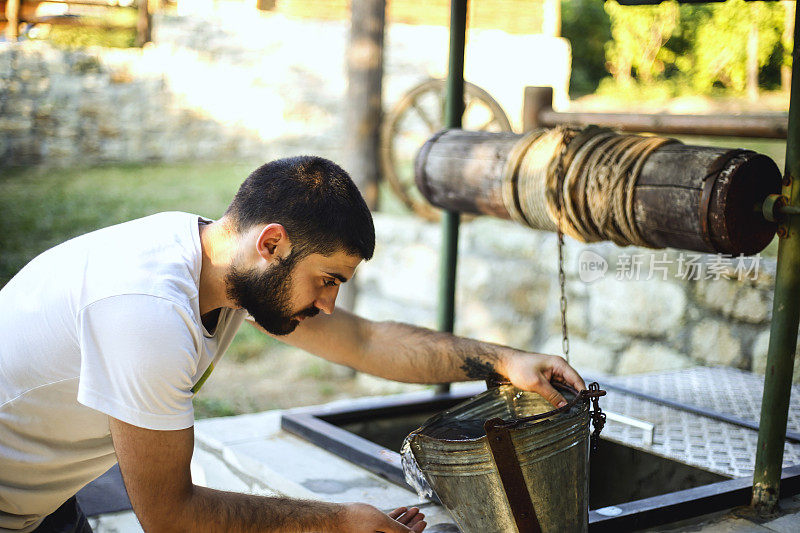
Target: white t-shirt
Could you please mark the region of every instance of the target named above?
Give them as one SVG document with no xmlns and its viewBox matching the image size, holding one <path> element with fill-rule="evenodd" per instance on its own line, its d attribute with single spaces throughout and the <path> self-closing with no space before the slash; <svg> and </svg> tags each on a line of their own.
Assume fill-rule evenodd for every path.
<svg viewBox="0 0 800 533">
<path fill-rule="evenodd" d="M 205 330 L 200 319 L 198 290 L 202 258 L 197 215 L 173 212 L 154 215 L 82 235 L 44 252 L 23 268 L 0 292 L 0 530 L 32 531 L 44 517 L 117 462 L 107 422 L 109 415 L 130 424 L 156 430 L 177 430 L 193 426 L 192 388 L 229 345 L 247 313 L 223 307 L 213 334 Z"/>
</svg>

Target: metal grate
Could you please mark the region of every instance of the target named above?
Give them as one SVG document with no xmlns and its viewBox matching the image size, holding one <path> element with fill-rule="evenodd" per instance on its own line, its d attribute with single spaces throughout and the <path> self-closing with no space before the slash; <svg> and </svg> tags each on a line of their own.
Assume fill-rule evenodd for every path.
<svg viewBox="0 0 800 533">
<path fill-rule="evenodd" d="M 655 426 L 652 444 L 647 445 L 643 429 L 610 420 L 602 434 L 605 438 L 717 473 L 734 477 L 744 477 L 753 475 L 758 433 L 753 430 L 680 410 L 616 391 L 609 391 L 608 396 L 600 402 L 605 409 L 651 423 Z M 663 398 L 757 422 L 759 418 L 763 381 L 760 376 L 725 367 L 699 367 L 680 371 L 629 376 L 607 377 L 602 381 Z M 793 386 L 789 417 L 789 429 L 800 430 L 800 387 Z M 800 464 L 800 444 L 786 442 L 783 467 Z"/>
</svg>

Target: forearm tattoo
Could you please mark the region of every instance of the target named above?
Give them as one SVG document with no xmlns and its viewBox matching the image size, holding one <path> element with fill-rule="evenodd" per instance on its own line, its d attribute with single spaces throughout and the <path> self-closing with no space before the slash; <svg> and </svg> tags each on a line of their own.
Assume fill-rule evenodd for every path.
<svg viewBox="0 0 800 533">
<path fill-rule="evenodd" d="M 503 381 L 505 378 L 496 371 L 493 363 L 488 361 L 483 361 L 474 356 L 466 356 L 460 368 L 469 379 L 481 379 L 493 381 Z"/>
</svg>

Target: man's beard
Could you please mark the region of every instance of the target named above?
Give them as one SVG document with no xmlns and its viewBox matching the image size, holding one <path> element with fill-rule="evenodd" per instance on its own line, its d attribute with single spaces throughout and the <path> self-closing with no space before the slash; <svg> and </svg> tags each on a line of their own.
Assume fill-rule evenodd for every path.
<svg viewBox="0 0 800 533">
<path fill-rule="evenodd" d="M 237 268 L 235 264 L 231 266 L 225 278 L 227 295 L 238 305 L 245 309 L 263 329 L 275 335 L 286 335 L 292 332 L 299 324 L 298 316 L 313 317 L 320 311 L 313 305 L 294 314 L 291 308 L 292 271 L 297 262 L 297 257 L 291 254 L 285 259 L 278 259 L 277 263 L 264 272 L 259 272 L 254 268 L 244 270 Z"/>
</svg>

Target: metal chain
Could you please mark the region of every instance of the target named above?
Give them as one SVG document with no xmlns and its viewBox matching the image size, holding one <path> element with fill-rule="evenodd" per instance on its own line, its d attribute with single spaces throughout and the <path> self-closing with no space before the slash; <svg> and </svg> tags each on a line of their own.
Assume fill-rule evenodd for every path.
<svg viewBox="0 0 800 533">
<path fill-rule="evenodd" d="M 569 343 L 567 323 L 566 319 L 567 305 L 567 301 L 565 291 L 565 274 L 563 266 L 563 253 L 564 237 L 559 221 L 558 228 L 558 243 L 559 269 L 558 276 L 560 288 L 560 304 L 562 335 L 562 349 L 567 363 L 569 363 Z"/>
<path fill-rule="evenodd" d="M 558 161 L 555 170 L 557 193 L 557 218 L 556 222 L 557 226 L 558 248 L 558 276 L 560 291 L 560 306 L 562 333 L 562 349 L 565 359 L 569 364 L 569 341 L 566 315 L 567 311 L 567 303 L 565 287 L 566 279 L 564 268 L 563 250 L 564 244 L 564 236 L 561 225 L 563 203 L 563 185 L 565 170 L 563 167 L 564 163 L 564 159 L 569 143 L 576 134 L 570 130 L 563 131 L 563 144 L 561 152 L 558 157 Z"/>
<path fill-rule="evenodd" d="M 590 383 L 588 391 L 597 393 L 591 397 L 592 407 L 591 417 L 593 429 L 590 438 L 590 443 L 592 451 L 597 450 L 599 438 L 601 432 L 606 422 L 606 414 L 602 412 L 599 405 L 600 389 L 598 382 L 595 382 L 591 384 Z"/>
</svg>

